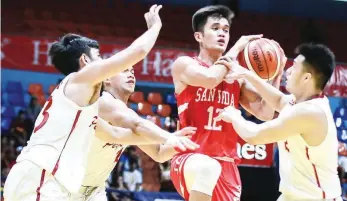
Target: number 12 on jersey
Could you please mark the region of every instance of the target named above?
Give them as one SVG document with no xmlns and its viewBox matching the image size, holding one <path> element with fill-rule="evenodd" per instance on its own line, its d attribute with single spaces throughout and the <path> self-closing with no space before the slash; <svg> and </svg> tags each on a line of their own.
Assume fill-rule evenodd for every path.
<svg viewBox="0 0 347 201">
<path fill-rule="evenodd" d="M 209 130 L 217 131 L 221 131 L 222 130 L 222 126 L 221 125 L 217 125 L 217 123 L 221 120 L 215 120 L 214 117 L 215 117 L 223 110 L 219 108 L 216 108 L 216 109 L 212 106 L 211 106 L 207 109 L 208 115 L 208 121 L 207 125 L 204 126 L 204 129 Z M 216 115 L 213 114 L 216 113 Z"/>
</svg>

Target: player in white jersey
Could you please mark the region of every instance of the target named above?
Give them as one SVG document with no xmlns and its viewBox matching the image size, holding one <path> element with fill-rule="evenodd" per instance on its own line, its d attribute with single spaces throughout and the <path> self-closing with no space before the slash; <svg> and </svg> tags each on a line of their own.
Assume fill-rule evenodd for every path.
<svg viewBox="0 0 347 201">
<path fill-rule="evenodd" d="M 328 98 L 323 95 L 324 88 L 333 73 L 335 65 L 335 58 L 332 52 L 324 45 L 304 44 L 297 48 L 298 56 L 295 58 L 293 66 L 287 70 L 287 80 L 286 89 L 292 95 L 286 95 L 268 84 L 257 76 L 249 71 L 245 70 L 235 62 L 228 59 L 221 62 L 230 66 L 233 72 L 227 77 L 232 80 L 237 79 L 248 79 L 267 102 L 280 113 L 278 118 L 261 124 L 257 124 L 247 121 L 242 117 L 240 111 L 228 106 L 219 116 L 218 119 L 233 123 L 235 129 L 242 138 L 249 143 L 254 144 L 264 144 L 278 142 L 280 157 L 280 172 L 281 180 L 279 189 L 282 194 L 278 200 L 283 201 L 306 200 L 341 200 L 341 189 L 337 171 L 338 165 L 338 146 L 337 133 L 329 103 Z M 283 60 L 287 60 L 284 55 Z"/>
<path fill-rule="evenodd" d="M 174 136 L 162 129 L 150 121 L 142 118 L 126 105 L 130 95 L 134 92 L 136 80 L 134 74 L 134 70 L 132 67 L 109 79 L 104 82 L 104 91 L 100 99 L 99 106 L 99 117 L 104 118 L 111 119 L 110 124 L 130 129 L 135 133 L 141 133 L 141 136 L 131 136 L 116 143 L 105 141 L 96 137 L 93 138 L 92 146 L 89 152 L 86 173 L 80 190 L 80 194 L 73 199 L 83 201 L 107 201 L 105 186 L 105 182 L 116 165 L 122 153 L 128 145 L 140 145 L 139 147 L 152 158 L 158 162 L 164 162 L 172 158 L 176 153 L 174 145 L 168 141 L 162 145 L 143 145 L 150 144 L 156 137 L 156 135 L 165 135 Z M 175 132 L 175 136 L 189 136 L 195 133 L 196 128 L 191 127 L 187 127 L 179 131 Z M 194 149 L 198 148 L 198 145 L 189 140 L 187 137 L 183 137 L 181 142 L 185 144 L 187 148 Z M 96 131 L 98 136 L 99 131 Z"/>
<path fill-rule="evenodd" d="M 148 30 L 127 48 L 108 59 L 102 60 L 99 53 L 99 46 L 97 41 L 74 34 L 68 34 L 62 37 L 59 41 L 52 44 L 49 54 L 55 67 L 66 76 L 49 98 L 35 122 L 35 127 L 27 146 L 22 151 L 7 178 L 4 189 L 5 200 L 11 201 L 24 200 L 28 201 L 37 200 L 71 200 L 71 194 L 79 191 L 85 171 L 88 151 L 95 133 L 95 124 L 98 124 L 97 128 L 104 131 L 101 137 L 113 142 L 126 135 L 133 135 L 131 130 L 111 126 L 103 121 L 98 121 L 98 101 L 102 81 L 132 66 L 144 58 L 154 45 L 162 25 L 158 12 L 162 6 L 155 5 L 150 8 L 149 12 L 145 14 Z M 162 136 L 158 142 L 164 142 L 168 136 Z"/>
</svg>

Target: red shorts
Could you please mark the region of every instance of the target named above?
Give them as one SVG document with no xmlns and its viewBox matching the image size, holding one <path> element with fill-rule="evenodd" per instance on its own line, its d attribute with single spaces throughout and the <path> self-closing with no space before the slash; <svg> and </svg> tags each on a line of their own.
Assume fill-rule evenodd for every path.
<svg viewBox="0 0 347 201">
<path fill-rule="evenodd" d="M 222 168 L 221 174 L 213 191 L 212 200 L 210 201 L 236 201 L 240 200 L 241 192 L 241 182 L 239 172 L 236 164 L 232 162 L 223 161 L 221 160 L 217 160 L 220 164 Z M 188 153 L 186 154 L 178 155 L 173 158 L 171 164 L 171 169 L 170 173 L 172 181 L 176 189 L 181 196 L 187 201 L 189 200 L 189 193 L 186 186 L 185 181 L 184 168 L 185 162 L 193 153 Z"/>
</svg>

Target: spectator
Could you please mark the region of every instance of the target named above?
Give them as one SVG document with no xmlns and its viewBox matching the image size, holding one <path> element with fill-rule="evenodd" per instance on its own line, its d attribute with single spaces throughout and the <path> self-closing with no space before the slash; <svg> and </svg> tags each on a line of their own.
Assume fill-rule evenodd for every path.
<svg viewBox="0 0 347 201">
<path fill-rule="evenodd" d="M 347 148 L 345 143 L 341 142 L 339 142 L 338 152 L 339 154 L 339 161 L 338 159 L 339 164 L 344 170 L 345 173 L 347 170 Z"/>
<path fill-rule="evenodd" d="M 129 160 L 134 159 L 134 160 L 138 160 L 138 156 L 136 152 L 136 148 L 133 146 L 129 146 L 124 152 L 121 156 L 118 162 L 117 167 L 117 172 L 116 170 L 117 177 L 120 176 L 122 176 L 122 172 L 127 171 L 130 169 Z"/>
<path fill-rule="evenodd" d="M 342 142 L 347 143 L 347 128 L 346 124 L 347 118 L 347 100 L 346 98 L 342 98 L 340 102 L 340 104 L 336 109 L 334 113 L 334 118 L 337 130 L 338 140 Z"/>
<path fill-rule="evenodd" d="M 130 169 L 128 171 L 124 171 L 123 175 L 124 181 L 124 188 L 130 191 L 138 191 L 142 190 L 142 173 L 139 171 L 138 162 L 137 160 L 130 159 L 132 160 L 129 160 Z"/>
<path fill-rule="evenodd" d="M 145 153 L 142 150 L 138 149 L 138 153 L 140 158 L 140 162 L 143 174 L 143 182 L 142 186 L 144 191 L 155 192 L 159 192 L 161 187 L 161 173 L 159 163 L 155 161 Z"/>
<path fill-rule="evenodd" d="M 29 118 L 32 122 L 36 122 L 35 121 L 40 112 L 42 108 L 38 102 L 38 99 L 34 96 L 33 95 L 27 108 L 28 119 Z"/>
<path fill-rule="evenodd" d="M 17 116 L 12 120 L 10 128 L 11 134 L 16 140 L 17 145 L 26 145 L 26 143 L 29 138 L 28 133 L 32 133 L 31 132 L 33 125 L 33 123 L 29 120 L 26 117 L 26 113 L 24 110 L 20 110 Z"/>
<path fill-rule="evenodd" d="M 339 100 L 339 105 L 335 110 L 334 115 L 335 119 L 340 118 L 341 118 L 342 121 L 347 121 L 347 98 L 341 98 L 340 102 Z"/>
</svg>

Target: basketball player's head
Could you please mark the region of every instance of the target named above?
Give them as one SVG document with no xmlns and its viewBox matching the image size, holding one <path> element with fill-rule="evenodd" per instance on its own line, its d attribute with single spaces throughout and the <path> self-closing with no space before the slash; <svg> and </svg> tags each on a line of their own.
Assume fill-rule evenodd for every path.
<svg viewBox="0 0 347 201">
<path fill-rule="evenodd" d="M 54 42 L 51 47 L 49 51 L 49 55 L 51 58 L 54 65 L 59 71 L 65 75 L 78 71 L 86 65 L 91 62 L 101 59 L 99 51 L 99 45 L 97 41 L 75 34 L 70 33 L 63 36 L 58 42 Z"/>
<path fill-rule="evenodd" d="M 118 93 L 118 95 L 128 95 L 134 92 L 135 88 L 136 80 L 133 67 L 131 67 L 129 68 L 105 81 L 104 82 L 104 89 L 107 91 L 112 91 Z"/>
<path fill-rule="evenodd" d="M 294 60 L 293 66 L 287 70 L 287 83 L 286 87 L 289 92 L 294 94 L 296 93 L 300 93 L 307 89 L 311 88 L 317 92 L 321 92 L 324 88 L 332 75 L 335 67 L 335 57 L 329 48 L 323 45 L 319 44 L 301 44 L 296 50 L 296 54 L 298 55 Z"/>
<path fill-rule="evenodd" d="M 229 37 L 229 32 L 231 24 L 231 21 L 234 16 L 234 14 L 228 7 L 220 5 L 215 5 L 211 6 L 208 6 L 200 9 L 193 15 L 192 20 L 192 27 L 194 32 L 194 36 L 197 42 L 199 43 L 200 47 L 206 49 L 210 51 L 216 51 L 222 53 L 225 51 L 229 41 L 230 35 Z"/>
</svg>

